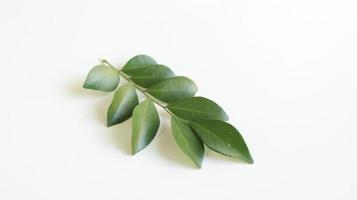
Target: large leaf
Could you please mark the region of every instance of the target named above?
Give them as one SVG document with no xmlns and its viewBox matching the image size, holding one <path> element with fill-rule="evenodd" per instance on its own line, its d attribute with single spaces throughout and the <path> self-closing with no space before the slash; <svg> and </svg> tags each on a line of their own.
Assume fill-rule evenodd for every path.
<svg viewBox="0 0 357 200">
<path fill-rule="evenodd" d="M 135 106 L 138 104 L 138 97 L 135 88 L 130 84 L 125 84 L 127 85 L 120 86 L 115 93 L 112 102 L 109 107 L 107 114 L 107 126 L 109 127 L 116 124 L 120 123 L 126 120 L 131 117 L 133 111 Z"/>
<path fill-rule="evenodd" d="M 193 98 L 182 99 L 184 100 L 174 102 L 168 105 L 167 108 L 178 117 L 188 120 L 205 119 L 214 119 L 226 121 L 229 119 L 227 114 L 225 112 L 219 105 L 212 101 L 206 98 L 202 97 L 191 97 Z"/>
<path fill-rule="evenodd" d="M 251 156 L 247 146 L 244 140 L 238 130 L 231 125 L 226 122 L 217 120 L 209 120 L 199 120 L 195 121 L 190 124 L 196 134 L 200 137 L 204 144 L 208 146 L 212 150 L 227 156 L 234 157 L 238 158 L 248 163 L 252 164 L 253 160 Z"/>
<path fill-rule="evenodd" d="M 164 102 L 170 103 L 176 101 L 191 97 L 193 97 L 197 91 L 197 87 L 195 83 L 190 79 L 186 77 L 180 76 L 176 76 L 178 77 L 173 77 L 165 80 L 150 87 L 146 90 L 149 94 L 160 100 Z"/>
<path fill-rule="evenodd" d="M 147 99 L 141 103 L 134 109 L 132 121 L 132 153 L 134 154 L 140 151 L 146 147 L 152 140 L 156 134 L 159 127 L 160 121 L 159 116 L 155 107 L 153 103 L 150 99 Z"/>
<path fill-rule="evenodd" d="M 177 117 L 172 117 L 171 122 L 171 126 L 172 132 L 176 142 L 178 145 L 187 156 L 191 158 L 191 159 L 199 169 L 201 166 L 204 154 L 204 147 L 202 142 L 194 133 L 190 127 Z"/>
<path fill-rule="evenodd" d="M 166 79 L 174 76 L 174 73 L 167 66 L 161 65 L 155 64 L 157 65 L 141 65 L 140 67 L 128 69 L 123 69 L 122 71 L 128 75 L 129 75 L 132 81 L 138 85 L 145 88 L 150 87 L 150 86 Z"/>
<path fill-rule="evenodd" d="M 157 64 L 155 60 L 149 56 L 145 55 L 137 55 L 132 58 L 126 63 L 122 69 L 122 70 L 126 70 L 130 69 L 137 68 L 143 65 L 148 65 Z"/>
<path fill-rule="evenodd" d="M 118 70 L 110 66 L 104 65 L 97 65 L 91 69 L 87 77 L 83 86 L 84 88 L 89 89 L 104 91 L 112 91 L 116 89 L 119 83 L 120 78 Z"/>
</svg>

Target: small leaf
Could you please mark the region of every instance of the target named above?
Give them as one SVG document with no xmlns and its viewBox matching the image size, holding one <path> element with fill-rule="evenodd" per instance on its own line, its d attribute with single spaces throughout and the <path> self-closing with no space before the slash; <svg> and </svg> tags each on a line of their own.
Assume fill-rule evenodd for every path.
<svg viewBox="0 0 357 200">
<path fill-rule="evenodd" d="M 132 58 L 126 63 L 122 69 L 123 70 L 125 70 L 137 68 L 141 66 L 142 65 L 150 65 L 157 64 L 155 60 L 149 56 L 145 55 L 137 55 Z"/>
<path fill-rule="evenodd" d="M 120 78 L 119 77 L 119 71 L 114 68 L 110 66 L 104 65 L 97 65 L 91 69 L 87 77 L 83 86 L 84 88 L 89 89 L 104 91 L 112 91 L 116 89 L 119 83 Z"/>
<path fill-rule="evenodd" d="M 161 65 L 155 64 L 157 65 L 142 65 L 139 67 L 125 70 L 124 68 L 122 71 L 131 77 L 129 78 L 135 83 L 140 86 L 145 88 L 150 87 L 150 86 L 166 79 L 174 76 L 174 73 L 167 66 Z"/>
<path fill-rule="evenodd" d="M 186 77 L 180 76 L 176 76 L 178 77 L 173 77 L 165 80 L 150 87 L 146 90 L 149 94 L 160 100 L 164 102 L 170 103 L 176 101 L 191 97 L 193 97 L 197 91 L 197 87 L 195 83 L 190 79 Z"/>
<path fill-rule="evenodd" d="M 217 120 L 198 120 L 190 123 L 192 127 L 196 134 L 200 137 L 204 144 L 208 146 L 212 150 L 227 156 L 234 157 L 238 158 L 250 164 L 254 162 L 250 154 L 247 146 L 239 132 L 233 126 L 226 122 Z"/>
<path fill-rule="evenodd" d="M 138 97 L 135 88 L 130 84 L 125 84 L 127 85 L 120 86 L 115 93 L 112 102 L 109 107 L 107 114 L 107 126 L 109 127 L 116 124 L 120 123 L 126 120 L 131 117 L 133 111 L 135 106 L 138 104 Z"/>
<path fill-rule="evenodd" d="M 212 101 L 206 98 L 202 97 L 191 97 L 193 98 L 189 98 L 174 102 L 168 105 L 167 108 L 178 117 L 188 120 L 205 119 L 214 119 L 226 121 L 229 119 L 227 114 L 225 112 L 219 105 Z"/>
<path fill-rule="evenodd" d="M 202 142 L 194 133 L 190 127 L 177 117 L 172 117 L 171 122 L 171 126 L 172 132 L 176 142 L 178 145 L 187 156 L 191 158 L 191 159 L 199 169 L 201 166 L 204 154 L 204 147 Z"/>
<path fill-rule="evenodd" d="M 132 153 L 135 154 L 143 149 L 152 141 L 156 134 L 160 124 L 160 119 L 154 104 L 153 103 L 150 99 L 147 99 L 141 103 L 134 109 L 132 121 Z"/>
</svg>

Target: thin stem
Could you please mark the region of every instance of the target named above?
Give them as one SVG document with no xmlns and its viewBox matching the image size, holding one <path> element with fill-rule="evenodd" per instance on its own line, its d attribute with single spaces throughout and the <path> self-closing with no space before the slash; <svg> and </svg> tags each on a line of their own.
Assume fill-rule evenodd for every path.
<svg viewBox="0 0 357 200">
<path fill-rule="evenodd" d="M 172 116 L 174 116 L 174 114 L 169 110 L 168 110 L 166 106 L 160 103 L 157 99 L 153 97 L 148 93 L 141 87 L 139 86 L 131 80 L 129 76 L 122 71 L 120 70 L 118 70 L 119 74 L 126 80 L 130 83 L 138 90 L 148 98 L 161 107 L 168 113 Z M 107 61 L 105 59 L 101 59 L 101 61 L 102 63 L 107 65 L 111 67 L 117 69 Z"/>
</svg>

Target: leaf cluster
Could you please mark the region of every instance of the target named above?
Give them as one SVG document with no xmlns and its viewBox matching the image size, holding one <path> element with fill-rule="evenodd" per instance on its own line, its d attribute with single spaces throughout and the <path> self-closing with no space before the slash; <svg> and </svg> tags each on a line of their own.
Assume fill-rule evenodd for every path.
<svg viewBox="0 0 357 200">
<path fill-rule="evenodd" d="M 171 131 L 176 142 L 179 147 L 193 162 L 197 167 L 201 167 L 204 154 L 204 150 L 205 146 L 221 154 L 228 156 L 237 158 L 247 163 L 253 164 L 253 160 L 244 139 L 236 128 L 227 122 L 229 118 L 225 111 L 218 104 L 211 100 L 204 97 L 195 96 L 198 90 L 196 84 L 190 79 L 184 76 L 176 76 L 170 68 L 164 65 L 158 63 L 152 58 L 146 55 L 137 55 L 129 60 L 121 69 L 117 69 L 105 60 L 98 65 L 92 68 L 87 77 L 83 87 L 89 89 L 110 92 L 114 91 L 113 99 L 108 109 L 107 116 L 107 126 L 109 127 L 120 123 L 132 117 L 132 126 L 131 145 L 132 153 L 135 154 L 142 150 L 149 145 L 157 133 L 160 123 L 160 119 L 155 104 L 161 107 L 171 115 Z M 136 91 L 142 92 L 145 95 L 146 99 L 140 102 Z M 120 85 L 120 78 L 126 79 L 128 83 Z"/>
</svg>

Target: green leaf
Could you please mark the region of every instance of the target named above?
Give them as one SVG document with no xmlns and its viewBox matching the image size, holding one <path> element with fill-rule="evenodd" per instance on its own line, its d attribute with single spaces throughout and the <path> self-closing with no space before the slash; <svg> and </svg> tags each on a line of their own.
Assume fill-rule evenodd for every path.
<svg viewBox="0 0 357 200">
<path fill-rule="evenodd" d="M 134 68 L 128 69 L 123 69 L 122 71 L 128 75 L 129 75 L 132 81 L 138 85 L 145 88 L 150 87 L 150 86 L 166 79 L 174 76 L 174 73 L 167 66 L 161 65 L 155 64 L 157 65 L 141 65 L 141 67 Z"/>
<path fill-rule="evenodd" d="M 184 100 L 174 102 L 168 105 L 167 108 L 178 117 L 188 120 L 205 119 L 214 119 L 226 121 L 230 118 L 228 116 L 225 112 L 219 105 L 212 101 L 206 98 L 202 97 L 191 97 L 193 98 L 182 99 Z"/>
<path fill-rule="evenodd" d="M 190 127 L 177 117 L 172 117 L 171 122 L 171 126 L 172 132 L 176 142 L 178 145 L 187 156 L 191 158 L 191 159 L 199 169 L 201 166 L 204 154 L 204 147 L 202 142 L 194 133 Z"/>
<path fill-rule="evenodd" d="M 87 77 L 83 86 L 84 88 L 89 89 L 104 91 L 112 91 L 116 89 L 119 83 L 120 78 L 118 70 L 110 66 L 104 65 L 97 65 L 91 69 Z"/>
<path fill-rule="evenodd" d="M 116 124 L 120 123 L 126 120 L 131 117 L 133 111 L 135 106 L 138 104 L 138 97 L 135 88 L 130 84 L 125 84 L 127 85 L 120 86 L 115 93 L 112 102 L 109 107 L 107 114 L 107 126 L 109 127 Z"/>
<path fill-rule="evenodd" d="M 126 70 L 130 69 L 137 68 L 143 65 L 150 65 L 157 64 L 155 60 L 149 56 L 145 55 L 141 54 L 143 55 L 138 55 L 130 59 L 124 66 L 122 70 Z"/>
<path fill-rule="evenodd" d="M 146 90 L 149 94 L 160 100 L 164 102 L 170 103 L 176 101 L 191 97 L 193 97 L 197 91 L 197 87 L 195 83 L 190 79 L 186 77 L 180 76 L 176 76 L 178 77 L 173 77 L 165 80 L 150 87 Z"/>
<path fill-rule="evenodd" d="M 199 120 L 191 122 L 190 124 L 196 134 L 200 137 L 204 144 L 208 146 L 212 150 L 227 156 L 234 157 L 238 158 L 250 164 L 254 162 L 250 154 L 247 146 L 242 137 L 236 128 L 226 122 L 217 120 L 209 120 Z"/>
<path fill-rule="evenodd" d="M 135 154 L 143 149 L 152 141 L 156 134 L 160 124 L 160 121 L 159 116 L 155 107 L 153 103 L 150 99 L 147 99 L 141 103 L 134 109 L 132 121 L 132 153 Z"/>
</svg>

